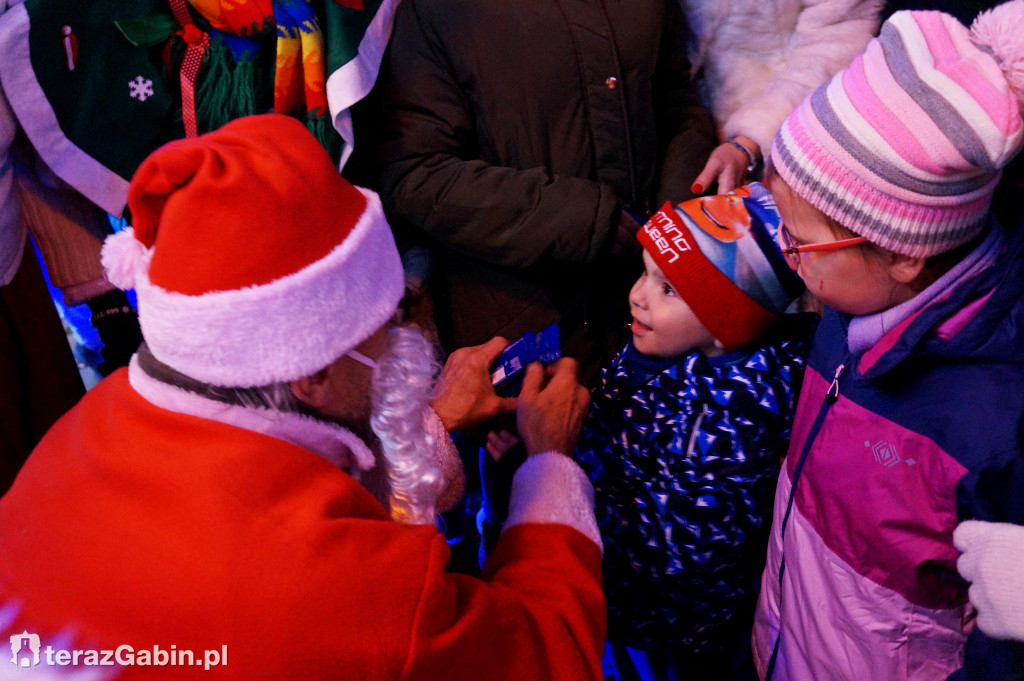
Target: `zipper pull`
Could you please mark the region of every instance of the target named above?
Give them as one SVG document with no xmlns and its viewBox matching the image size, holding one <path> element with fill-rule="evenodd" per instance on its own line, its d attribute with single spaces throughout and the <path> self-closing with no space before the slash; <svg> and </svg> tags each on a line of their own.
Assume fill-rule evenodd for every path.
<svg viewBox="0 0 1024 681">
<path fill-rule="evenodd" d="M 846 366 L 845 364 L 840 364 L 836 369 L 833 380 L 828 389 L 825 398 L 826 402 L 831 405 L 836 403 L 838 399 L 838 394 L 839 388 L 838 381 Z"/>
</svg>

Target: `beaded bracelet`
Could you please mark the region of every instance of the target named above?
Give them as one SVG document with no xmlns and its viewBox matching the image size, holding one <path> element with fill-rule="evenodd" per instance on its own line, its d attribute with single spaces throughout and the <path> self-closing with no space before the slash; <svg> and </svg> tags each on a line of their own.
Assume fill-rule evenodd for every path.
<svg viewBox="0 0 1024 681">
<path fill-rule="evenodd" d="M 749 163 L 745 170 L 749 173 L 753 173 L 759 164 L 759 160 L 752 151 L 742 144 L 734 139 L 729 139 L 728 142 L 743 152 L 747 158 Z"/>
</svg>

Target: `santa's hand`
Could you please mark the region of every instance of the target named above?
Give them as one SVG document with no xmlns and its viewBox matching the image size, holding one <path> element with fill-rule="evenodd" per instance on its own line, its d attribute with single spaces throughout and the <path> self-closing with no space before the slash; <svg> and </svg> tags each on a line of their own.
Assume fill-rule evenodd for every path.
<svg viewBox="0 0 1024 681">
<path fill-rule="evenodd" d="M 516 398 L 503 398 L 497 395 L 492 385 L 489 368 L 509 343 L 505 338 L 495 337 L 486 344 L 458 349 L 449 356 L 440 378 L 440 393 L 430 404 L 449 433 L 472 428 L 502 413 L 514 412 L 516 408 Z"/>
<path fill-rule="evenodd" d="M 577 380 L 577 362 L 570 358 L 562 358 L 545 369 L 537 362 L 527 367 L 517 409 L 517 424 L 519 433 L 525 444 L 529 455 L 555 451 L 565 454 L 572 454 L 589 402 L 589 393 Z"/>
<path fill-rule="evenodd" d="M 976 521 L 963 521 L 953 534 L 954 544 L 962 553 L 957 563 L 960 574 L 972 584 L 969 590 L 969 598 L 978 611 L 977 624 L 982 631 L 993 638 L 1024 640 L 1024 526 L 1011 524 Z"/>
</svg>

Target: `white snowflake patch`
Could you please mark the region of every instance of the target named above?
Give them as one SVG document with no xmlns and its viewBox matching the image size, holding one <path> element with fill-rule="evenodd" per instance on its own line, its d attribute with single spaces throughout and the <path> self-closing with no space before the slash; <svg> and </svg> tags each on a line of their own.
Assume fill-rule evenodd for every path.
<svg viewBox="0 0 1024 681">
<path fill-rule="evenodd" d="M 154 94 L 153 85 L 153 80 L 145 79 L 140 74 L 133 81 L 129 81 L 130 96 L 144 102 L 146 99 Z"/>
</svg>

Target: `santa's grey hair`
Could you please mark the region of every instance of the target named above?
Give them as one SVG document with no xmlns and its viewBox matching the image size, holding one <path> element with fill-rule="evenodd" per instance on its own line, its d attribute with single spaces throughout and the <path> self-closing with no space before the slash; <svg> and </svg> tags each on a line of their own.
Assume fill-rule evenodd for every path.
<svg viewBox="0 0 1024 681">
<path fill-rule="evenodd" d="M 373 409 L 370 425 L 380 441 L 391 484 L 390 502 L 392 518 L 412 524 L 430 524 L 435 521 L 436 501 L 444 480 L 433 456 L 434 446 L 433 439 L 423 427 L 440 369 L 433 345 L 417 330 L 406 327 L 396 327 L 389 332 L 388 351 L 377 360 L 371 393 Z"/>
<path fill-rule="evenodd" d="M 440 369 L 433 344 L 419 331 L 408 327 L 395 327 L 388 334 L 388 350 L 376 361 L 371 392 L 372 412 L 370 427 L 379 440 L 390 483 L 389 505 L 393 519 L 413 524 L 432 524 L 435 519 L 437 498 L 444 484 L 444 478 L 435 460 L 433 439 L 424 426 Z M 215 399 L 243 406 L 306 414 L 315 418 L 323 418 L 294 395 L 288 383 L 276 383 L 252 388 L 221 388 L 207 386 L 208 395 Z M 356 432 L 363 431 L 357 424 L 345 424 Z"/>
<path fill-rule="evenodd" d="M 287 381 L 262 386 L 245 388 L 215 388 L 216 394 L 214 398 L 240 405 L 244 407 L 270 409 L 278 411 L 308 414 L 310 410 L 296 397 Z"/>
<path fill-rule="evenodd" d="M 266 409 L 282 412 L 293 412 L 307 414 L 311 411 L 295 396 L 288 382 L 280 382 L 252 387 L 229 387 L 217 386 L 202 382 L 184 374 L 157 359 L 152 353 L 147 343 L 143 342 L 139 347 L 136 357 L 140 369 L 155 379 L 216 401 L 248 408 Z"/>
</svg>

